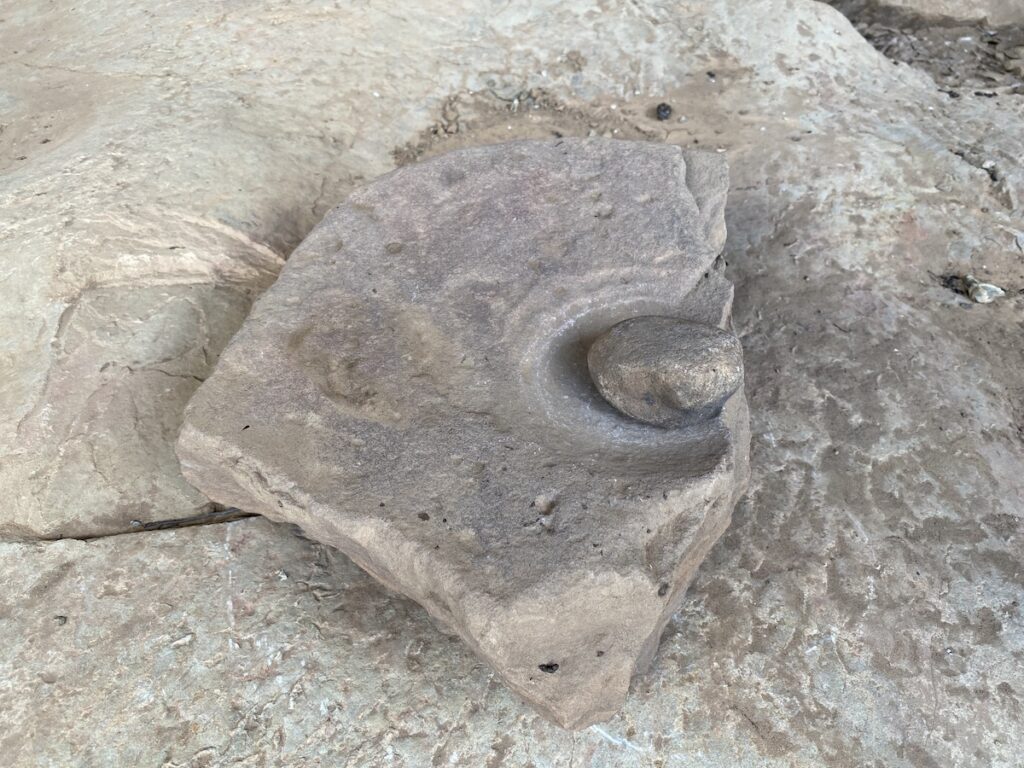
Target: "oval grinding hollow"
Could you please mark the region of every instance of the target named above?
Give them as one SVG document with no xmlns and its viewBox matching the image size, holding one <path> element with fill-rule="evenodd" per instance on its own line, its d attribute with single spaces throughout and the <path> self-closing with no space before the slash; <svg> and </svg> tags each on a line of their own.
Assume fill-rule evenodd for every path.
<svg viewBox="0 0 1024 768">
<path fill-rule="evenodd" d="M 722 157 L 653 143 L 560 139 L 466 149 L 394 171 L 359 190 L 327 216 L 300 245 L 189 404 L 177 449 L 186 478 L 215 501 L 301 526 L 307 536 L 340 549 L 379 580 L 422 604 L 444 627 L 457 634 L 533 707 L 562 726 L 576 728 L 610 717 L 623 703 L 634 675 L 648 664 L 697 567 L 726 527 L 747 481 L 748 423 L 739 349 L 729 330 L 732 290 L 715 263 L 725 241 L 724 207 L 729 175 Z M 632 406 L 643 385 L 631 379 L 614 388 L 603 375 L 625 367 L 596 359 L 609 331 L 634 317 L 654 357 L 659 404 L 671 406 L 669 418 L 642 414 Z M 715 360 L 722 363 L 721 377 L 696 375 Z"/>
</svg>

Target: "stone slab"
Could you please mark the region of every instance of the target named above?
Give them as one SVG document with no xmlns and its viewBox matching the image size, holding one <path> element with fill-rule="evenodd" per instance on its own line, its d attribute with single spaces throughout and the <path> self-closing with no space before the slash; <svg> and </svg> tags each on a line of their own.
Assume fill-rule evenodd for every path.
<svg viewBox="0 0 1024 768">
<path fill-rule="evenodd" d="M 697 566 L 726 526 L 747 481 L 749 430 L 740 380 L 687 425 L 664 428 L 638 421 L 601 397 L 588 369 L 587 354 L 595 340 L 623 321 L 652 314 L 693 321 L 714 314 L 728 328 L 731 294 L 714 265 L 723 227 L 728 168 L 720 156 L 654 144 L 594 139 L 551 139 L 462 150 L 400 169 L 357 191 L 314 229 L 258 304 L 188 407 L 177 449 L 186 478 L 216 502 L 300 525 L 311 538 L 338 547 L 391 587 L 415 599 L 458 634 L 519 694 L 561 725 L 577 728 L 609 717 L 621 706 L 633 675 L 646 667 Z M 699 354 L 660 330 L 647 341 L 665 347 L 660 365 L 673 368 L 682 354 Z M 696 183 L 690 165 L 705 175 Z"/>
</svg>

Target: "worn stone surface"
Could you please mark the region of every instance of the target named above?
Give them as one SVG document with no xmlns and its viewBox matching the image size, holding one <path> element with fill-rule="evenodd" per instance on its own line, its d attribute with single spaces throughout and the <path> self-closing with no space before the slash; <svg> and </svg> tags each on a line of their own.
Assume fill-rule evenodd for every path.
<svg viewBox="0 0 1024 768">
<path fill-rule="evenodd" d="M 611 328 L 592 344 L 587 353 L 588 368 L 599 393 L 619 410 L 643 422 L 665 427 L 670 427 L 702 421 L 717 414 L 731 395 L 742 385 L 742 349 L 738 340 L 732 333 L 713 326 L 670 317 L 647 316 L 622 321 Z"/>
<path fill-rule="evenodd" d="M 250 286 L 269 283 L 276 269 L 242 269 L 252 241 L 284 254 L 355 184 L 419 155 L 516 138 L 604 134 L 724 150 L 731 168 L 726 275 L 737 285 L 735 328 L 744 345 L 745 386 L 752 408 L 751 492 L 701 568 L 648 673 L 637 678 L 623 712 L 597 729 L 568 734 L 521 706 L 460 644 L 437 635 L 413 603 L 387 596 L 356 568 L 329 553 L 313 578 L 280 580 L 276 557 L 306 563 L 283 532 L 272 531 L 231 562 L 218 558 L 224 540 L 195 544 L 192 531 L 10 548 L 0 563 L 17 609 L 4 615 L 4 649 L 63 637 L 30 622 L 50 616 L 42 588 L 22 593 L 68 547 L 84 553 L 82 578 L 123 577 L 128 585 L 102 600 L 66 581 L 100 627 L 127 610 L 126 626 L 79 657 L 80 698 L 47 697 L 45 684 L 4 673 L 0 686 L 21 711 L 38 714 L 4 733 L 72 756 L 124 749 L 125 759 L 63 759 L 74 764 L 446 765 L 861 767 L 1017 768 L 1022 745 L 1021 527 L 1022 309 L 1021 167 L 1024 102 L 1012 90 L 934 84 L 928 59 L 897 65 L 876 52 L 843 17 L 820 3 L 779 1 L 604 4 L 555 2 L 480 9 L 455 2 L 409 6 L 262 3 L 258 8 L 196 2 L 149 5 L 97 1 L 70 5 L 8 4 L 3 13 L 3 207 L 0 320 L 0 480 L 3 520 L 43 519 L 33 530 L 56 530 L 75 519 L 83 532 L 112 511 L 95 489 L 130 478 L 190 491 L 170 466 L 147 476 L 141 450 L 98 476 L 84 451 L 61 458 L 67 434 L 90 437 L 88 414 L 34 442 L 14 441 L 14 424 L 35 405 L 48 371 L 62 366 L 52 341 L 61 313 L 82 283 L 116 281 L 122 305 L 154 281 Z M 175 604 L 227 654 L 227 584 L 259 584 L 264 595 L 235 616 L 267 663 L 240 675 L 197 652 L 157 674 L 143 673 L 155 646 L 132 619 L 152 605 Z M 73 504 L 49 508 L 36 492 L 63 462 L 78 463 Z M 980 306 L 946 287 L 946 276 L 968 274 L 1007 289 L 1005 298 Z M 228 700 L 239 708 L 194 718 L 170 740 L 193 699 L 213 713 Z M 182 400 L 167 400 L 165 448 L 169 457 Z M 321 694 L 305 707 L 289 695 L 298 679 Z M 17 652 L 33 673 L 59 652 Z M 177 517 L 200 499 L 154 508 L 151 517 Z M 61 412 L 61 399 L 51 397 L 22 425 Z M 43 751 L 10 760 L 16 765 L 62 764 Z M 117 514 L 120 527 L 137 514 L 141 493 Z M 26 472 L 12 464 L 11 454 L 43 456 Z M 674 108 L 671 120 L 657 122 L 653 109 L 663 101 Z M 205 224 L 188 228 L 174 215 L 185 211 Z M 171 250 L 190 231 L 197 246 Z M 346 705 L 358 715 L 335 726 Z M 175 550 L 169 564 L 154 548 Z"/>
<path fill-rule="evenodd" d="M 360 189 L 327 216 L 300 245 L 188 406 L 177 449 L 186 478 L 214 501 L 299 525 L 314 539 L 338 547 L 388 585 L 410 596 L 459 635 L 518 693 L 558 723 L 575 728 L 608 718 L 622 705 L 634 672 L 646 668 L 698 565 L 725 528 L 747 481 L 749 432 L 746 404 L 737 378 L 728 391 L 702 381 L 714 400 L 670 430 L 639 422 L 601 398 L 587 369 L 587 350 L 630 318 L 655 314 L 683 320 L 713 315 L 728 325 L 731 293 L 711 271 L 721 243 L 728 169 L 720 156 L 651 143 L 588 139 L 553 139 L 462 150 L 401 169 Z M 685 340 L 660 324 L 648 345 L 666 344 L 661 367 L 693 366 L 699 358 L 721 359 L 721 338 L 731 342 L 739 366 L 738 341 L 714 326 Z"/>
</svg>

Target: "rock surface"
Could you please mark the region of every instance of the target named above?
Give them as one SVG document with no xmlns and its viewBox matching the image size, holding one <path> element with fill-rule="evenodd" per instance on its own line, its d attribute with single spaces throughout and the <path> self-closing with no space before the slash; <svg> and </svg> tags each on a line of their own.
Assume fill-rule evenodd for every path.
<svg viewBox="0 0 1024 768">
<path fill-rule="evenodd" d="M 578 7 L 549 2 L 521 11 L 481 16 L 474 6 L 422 5 L 396 19 L 374 7 L 339 17 L 329 2 L 268 4 L 244 17 L 210 0 L 196 0 L 149 15 L 120 0 L 102 0 L 61 14 L 41 3 L 22 3 L 0 32 L 6 56 L 0 164 L 6 175 L 0 198 L 9 225 L 0 232 L 5 300 L 0 307 L 0 484 L 9 494 L 0 514 L 0 535 L 7 537 L 91 536 L 131 530 L 134 523 L 186 516 L 207 504 L 181 478 L 170 448 L 189 394 L 205 376 L 254 295 L 271 283 L 285 256 L 332 205 L 358 184 L 393 167 L 392 151 L 411 143 L 435 119 L 434 135 L 491 143 L 511 137 L 510 124 L 527 135 L 608 133 L 731 149 L 805 141 L 783 152 L 791 170 L 768 167 L 758 181 L 787 184 L 821 168 L 807 159 L 856 135 L 863 155 L 891 140 L 961 153 L 957 172 L 997 178 L 992 190 L 1012 207 L 1019 184 L 1019 113 L 1009 103 L 950 101 L 919 74 L 894 67 L 872 51 L 836 13 L 809 2 L 778 6 L 763 0 L 743 19 L 731 19 L 719 0 L 672 11 L 626 7 L 578 25 Z M 467 133 L 474 119 L 457 105 L 472 93 L 489 95 L 489 134 Z M 532 126 L 517 105 L 533 90 L 548 95 L 530 105 L 554 120 Z M 192 302 L 192 319 L 160 320 L 171 297 L 180 307 Z M 160 338 L 161 352 L 137 362 L 133 352 L 146 337 Z M 668 122 L 647 113 L 669 101 L 677 106 Z M 121 314 L 92 311 L 95 290 Z M 336 44 L 339 23 L 351 31 L 351 51 Z M 762 32 L 756 20 L 779 12 L 783 16 Z M 211 290 L 224 297 L 211 306 L 195 296 Z M 401 57 L 375 41 L 400 40 Z M 455 39 L 456 59 L 439 54 Z M 509 53 L 509 39 L 528 42 Z M 140 23 L 125 35 L 123 20 Z M 765 217 L 788 199 L 767 205 Z M 302 34 L 276 35 L 284 27 Z"/>
<path fill-rule="evenodd" d="M 596 391 L 587 366 L 587 352 L 638 316 L 661 314 L 672 323 L 709 316 L 730 324 L 731 289 L 712 267 L 722 243 L 728 170 L 720 156 L 644 142 L 555 139 L 462 150 L 398 170 L 360 189 L 327 216 L 300 245 L 188 406 L 177 450 L 186 478 L 216 502 L 300 525 L 311 538 L 337 547 L 389 586 L 413 598 L 460 636 L 520 695 L 563 726 L 578 728 L 609 717 L 623 704 L 633 674 L 649 665 L 666 622 L 678 607 L 695 570 L 726 526 L 748 479 L 749 430 L 746 403 L 737 376 L 728 391 L 702 380 L 715 399 L 674 429 L 655 429 L 611 407 Z M 664 343 L 663 368 L 722 358 L 724 337 L 741 372 L 738 341 L 716 327 L 691 323 L 689 337 L 659 322 L 645 348 Z"/>
<path fill-rule="evenodd" d="M 806 1 L 587 4 L 575 0 L 491 7 L 455 2 L 392 6 L 269 2 L 243 7 L 194 0 L 153 6 L 100 0 L 73 5 L 24 2 L 4 9 L 0 152 L 5 227 L 0 227 L 0 482 L 4 531 L 101 533 L 194 510 L 201 500 L 180 477 L 171 450 L 186 395 L 156 399 L 135 388 L 161 374 L 121 372 L 123 392 L 151 405 L 158 419 L 124 417 L 113 440 L 89 428 L 97 412 L 43 390 L 47 379 L 59 380 L 66 351 L 55 337 L 62 313 L 86 285 L 113 286 L 120 309 L 153 300 L 139 288 L 223 285 L 241 301 L 273 279 L 277 257 L 249 263 L 260 243 L 283 255 L 354 186 L 409 158 L 473 144 L 596 133 L 723 150 L 731 169 L 726 275 L 737 285 L 735 328 L 744 345 L 745 388 L 752 407 L 751 489 L 669 625 L 650 672 L 638 677 L 623 712 L 604 725 L 571 734 L 548 724 L 508 693 L 462 645 L 435 632 L 415 604 L 387 594 L 344 559 L 269 527 L 246 546 L 217 528 L 5 547 L 0 686 L 7 744 L 28 743 L 11 764 L 302 765 L 388 766 L 459 765 L 586 767 L 1017 768 L 1023 748 L 1022 514 L 1022 330 L 1024 101 L 1012 89 L 954 88 L 955 71 L 937 88 L 930 58 L 899 65 L 879 54 L 832 8 Z M 78 322 L 104 346 L 88 366 L 79 358 L 77 393 L 94 392 L 100 369 L 133 333 L 90 309 Z M 175 605 L 197 638 L 174 649 L 181 661 L 153 668 L 154 649 L 183 637 L 145 615 Z M 1007 289 L 1006 297 L 982 306 L 949 289 L 946 276 L 968 274 Z M 65 656 L 74 659 L 74 697 L 38 675 Z M 89 617 L 73 657 L 52 616 Z M 245 310 L 212 301 L 202 306 L 237 325 Z M 170 326 L 154 337 L 191 347 L 197 339 Z M 139 507 L 155 488 L 167 499 L 150 510 Z M 655 120 L 660 102 L 674 107 L 670 120 Z M 152 462 L 155 444 L 169 463 Z"/>
<path fill-rule="evenodd" d="M 853 554 L 813 555 L 805 547 L 805 526 L 794 520 L 784 525 L 802 546 L 778 544 L 763 517 L 746 508 L 697 579 L 694 596 L 672 621 L 650 674 L 640 677 L 622 712 L 610 723 L 573 733 L 554 726 L 524 706 L 458 639 L 440 634 L 419 606 L 388 591 L 333 549 L 310 543 L 262 519 L 156 533 L 41 544 L 0 544 L 0 573 L 6 586 L 0 598 L 0 710 L 5 714 L 0 746 L 5 766 L 324 766 L 416 768 L 426 765 L 508 766 L 549 765 L 555 768 L 713 768 L 724 764 L 747 768 L 891 766 L 1015 766 L 1022 745 L 1018 722 L 1024 675 L 1014 660 L 1024 653 L 1024 622 L 1011 606 L 1021 587 L 1004 576 L 1012 542 L 982 541 L 951 542 L 950 561 L 930 556 L 941 529 L 916 527 L 906 544 L 885 551 L 885 565 L 851 560 L 886 534 L 880 519 L 862 521 L 867 540 L 849 537 L 838 522 L 811 516 Z M 752 579 L 747 561 L 769 546 L 776 558 Z M 784 618 L 805 604 L 799 621 Z"/>
<path fill-rule="evenodd" d="M 589 372 L 600 394 L 617 409 L 640 421 L 665 428 L 699 422 L 718 414 L 728 398 L 742 385 L 742 349 L 738 340 L 732 333 L 713 326 L 669 317 L 648 316 L 626 320 L 613 326 L 590 346 L 587 356 Z"/>
</svg>

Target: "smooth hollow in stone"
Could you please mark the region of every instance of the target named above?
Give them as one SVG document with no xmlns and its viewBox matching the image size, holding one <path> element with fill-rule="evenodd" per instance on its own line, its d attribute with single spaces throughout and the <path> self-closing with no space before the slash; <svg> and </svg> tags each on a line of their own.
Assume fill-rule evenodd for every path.
<svg viewBox="0 0 1024 768">
<path fill-rule="evenodd" d="M 650 143 L 561 139 L 466 149 L 394 171 L 359 190 L 327 216 L 295 251 L 275 285 L 263 296 L 189 406 L 177 448 L 185 476 L 215 501 L 300 525 L 309 537 L 340 548 L 374 577 L 421 603 L 439 622 L 458 635 L 530 704 L 558 723 L 574 729 L 610 717 L 622 705 L 634 674 L 650 662 L 665 624 L 678 607 L 692 574 L 729 523 L 733 506 L 747 484 L 748 418 L 742 388 L 707 420 L 670 430 L 644 424 L 613 407 L 598 393 L 587 366 L 587 349 L 623 319 L 656 315 L 729 327 L 732 289 L 714 265 L 725 240 L 726 163 L 718 156 Z"/>
<path fill-rule="evenodd" d="M 736 336 L 715 326 L 667 317 L 640 317 L 620 322 L 594 342 L 588 353 L 588 367 L 600 394 L 620 411 L 643 422 L 668 427 L 701 421 L 718 413 L 725 402 L 740 386 L 743 378 L 742 349 Z"/>
</svg>

